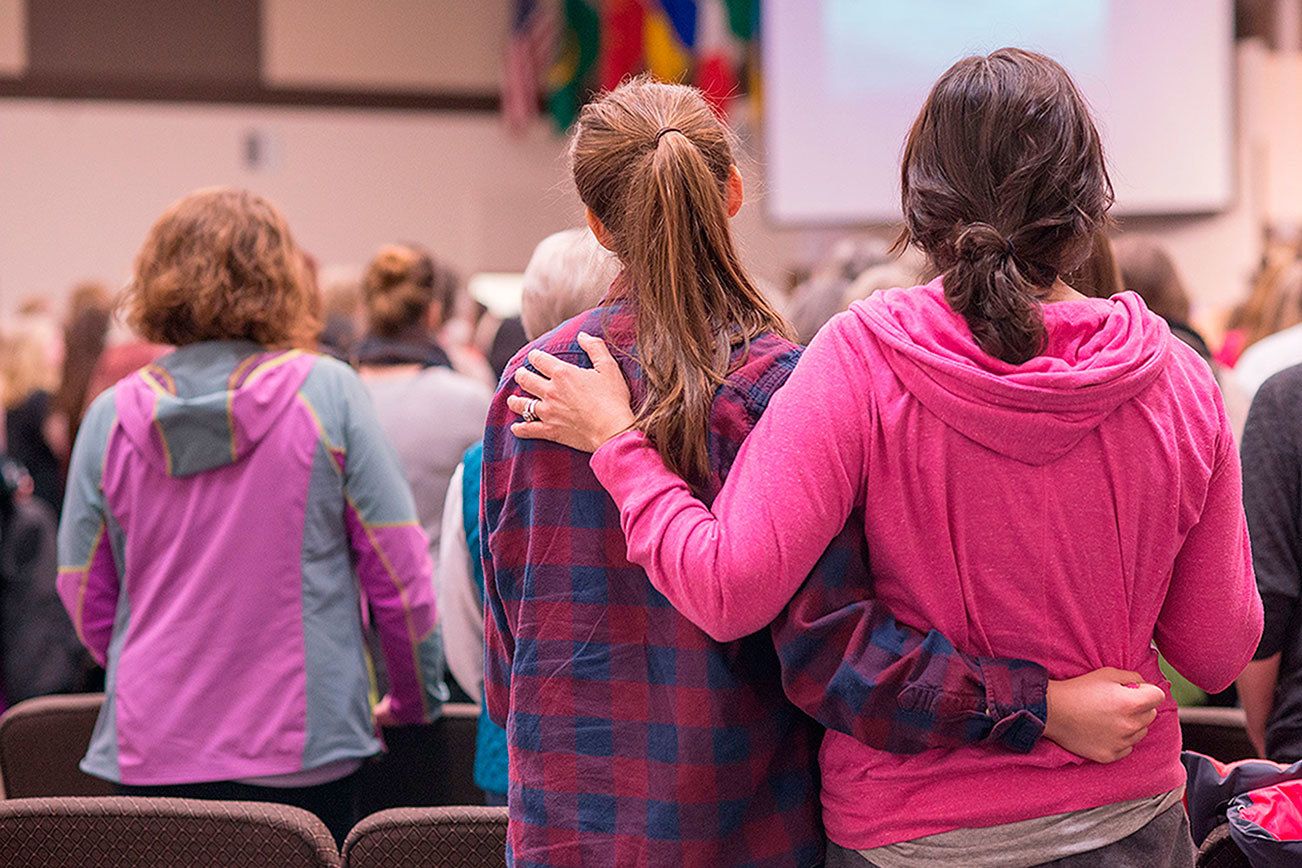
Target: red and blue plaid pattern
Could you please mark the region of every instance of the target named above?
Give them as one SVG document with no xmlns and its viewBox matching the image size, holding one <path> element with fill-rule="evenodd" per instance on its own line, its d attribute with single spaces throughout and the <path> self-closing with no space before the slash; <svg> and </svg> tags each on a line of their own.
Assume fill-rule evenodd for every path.
<svg viewBox="0 0 1302 868">
<path fill-rule="evenodd" d="M 1042 729 L 1045 674 L 1038 666 L 965 658 L 942 638 L 902 628 L 870 601 L 862 525 L 851 522 L 829 549 L 773 632 L 718 644 L 676 612 L 627 556 L 618 511 L 589 468 L 587 455 L 549 442 L 516 440 L 509 428 L 519 418 L 505 406 L 522 353 L 508 368 L 489 415 L 484 444 L 482 515 L 487 616 L 485 688 L 489 714 L 508 731 L 510 770 L 508 858 L 516 865 L 799 866 L 819 864 L 823 850 L 817 786 L 818 727 L 784 696 L 783 687 L 821 722 L 896 751 L 909 752 L 1001 737 L 1009 744 L 1033 743 Z M 701 494 L 716 496 L 745 437 L 800 358 L 799 347 L 767 335 L 733 353 L 734 370 L 714 400 L 709 447 L 713 472 Z M 605 338 L 639 398 L 643 375 L 636 361 L 633 310 L 622 302 L 573 319 L 533 345 L 574 364 L 590 364 L 576 341 L 580 330 Z"/>
</svg>

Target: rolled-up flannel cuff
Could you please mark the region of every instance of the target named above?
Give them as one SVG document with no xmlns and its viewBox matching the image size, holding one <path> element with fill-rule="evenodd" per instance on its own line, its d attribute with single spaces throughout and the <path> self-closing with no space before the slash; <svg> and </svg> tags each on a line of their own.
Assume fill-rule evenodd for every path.
<svg viewBox="0 0 1302 868">
<path fill-rule="evenodd" d="M 1014 663 L 1004 660 L 978 659 L 986 689 L 986 715 L 993 725 L 987 740 L 1000 743 L 1013 751 L 1025 753 L 1033 748 L 1043 734 L 1047 718 L 1047 671 L 1040 665 L 1024 661 Z"/>
</svg>

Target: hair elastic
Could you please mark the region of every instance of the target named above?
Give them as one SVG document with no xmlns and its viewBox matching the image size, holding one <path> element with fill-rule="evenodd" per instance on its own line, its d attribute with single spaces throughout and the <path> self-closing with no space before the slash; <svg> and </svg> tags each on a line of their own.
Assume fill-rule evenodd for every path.
<svg viewBox="0 0 1302 868">
<path fill-rule="evenodd" d="M 656 134 L 654 142 L 658 145 L 661 138 L 668 133 L 676 132 L 686 136 L 686 134 L 680 129 L 673 127 L 667 127 L 662 129 Z"/>
</svg>

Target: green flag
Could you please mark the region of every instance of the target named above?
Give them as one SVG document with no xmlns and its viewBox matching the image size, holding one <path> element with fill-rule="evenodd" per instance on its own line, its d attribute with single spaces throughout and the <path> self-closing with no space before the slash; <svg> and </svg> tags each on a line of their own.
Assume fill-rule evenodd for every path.
<svg viewBox="0 0 1302 868">
<path fill-rule="evenodd" d="M 558 129 L 566 130 L 573 124 L 587 95 L 590 79 L 596 67 L 600 51 L 600 19 L 593 0 L 563 0 L 561 30 L 558 55 L 548 74 L 548 108 Z"/>
</svg>

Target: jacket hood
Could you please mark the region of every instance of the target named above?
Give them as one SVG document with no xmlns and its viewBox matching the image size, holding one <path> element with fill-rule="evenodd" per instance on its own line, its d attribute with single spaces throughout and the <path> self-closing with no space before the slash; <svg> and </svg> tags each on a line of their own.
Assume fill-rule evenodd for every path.
<svg viewBox="0 0 1302 868">
<path fill-rule="evenodd" d="M 1149 387 L 1164 369 L 1171 340 L 1169 328 L 1130 291 L 1108 299 L 1089 299 L 1043 305 L 1048 338 L 1046 352 L 1018 366 L 987 355 L 976 343 L 964 319 L 948 307 L 939 278 L 926 286 L 882 292 L 854 305 L 850 311 L 878 338 L 889 365 L 911 394 L 952 429 L 994 451 L 1028 464 L 1041 465 L 1061 458 L 1117 408 Z"/>
<path fill-rule="evenodd" d="M 312 364 L 313 356 L 297 351 L 269 351 L 247 342 L 207 342 L 181 348 L 119 382 L 115 398 L 120 422 L 126 435 L 146 458 L 169 475 L 183 478 L 237 462 L 253 451 L 296 396 Z"/>
</svg>

